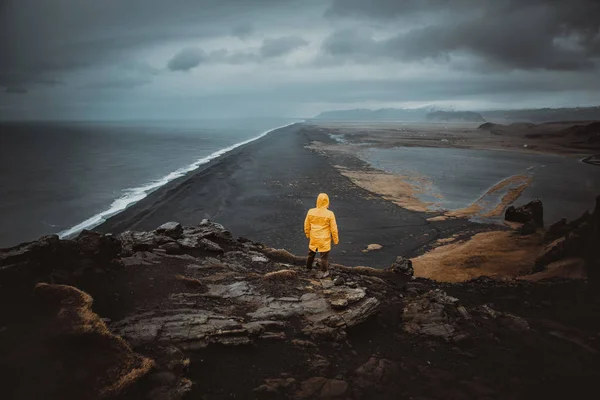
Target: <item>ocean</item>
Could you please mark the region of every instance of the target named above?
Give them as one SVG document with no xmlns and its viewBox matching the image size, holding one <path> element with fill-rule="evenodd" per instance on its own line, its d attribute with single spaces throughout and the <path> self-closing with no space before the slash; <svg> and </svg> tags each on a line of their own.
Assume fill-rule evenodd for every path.
<svg viewBox="0 0 600 400">
<path fill-rule="evenodd" d="M 278 119 L 249 119 L 244 120 L 160 121 L 78 122 L 0 122 L 0 247 L 6 247 L 33 240 L 43 235 L 54 234 L 65 237 L 75 234 L 83 229 L 90 229 L 143 198 L 171 180 L 178 178 L 234 148 L 263 136 L 270 131 L 297 121 Z"/>
</svg>

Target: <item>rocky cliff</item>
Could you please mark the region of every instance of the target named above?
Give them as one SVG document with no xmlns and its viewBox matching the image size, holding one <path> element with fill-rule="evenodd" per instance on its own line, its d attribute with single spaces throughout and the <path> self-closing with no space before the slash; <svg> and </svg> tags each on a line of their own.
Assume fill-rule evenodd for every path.
<svg viewBox="0 0 600 400">
<path fill-rule="evenodd" d="M 59 240 L 55 235 L 0 251 L 0 374 L 4 399 L 110 399 L 331 398 L 349 399 L 370 398 L 520 398 L 586 395 L 600 377 L 598 350 L 600 308 L 596 290 L 586 281 L 545 281 L 538 283 L 481 279 L 460 284 L 442 284 L 412 277 L 411 262 L 400 257 L 393 265 L 378 269 L 333 265 L 331 278 L 321 279 L 303 268 L 304 258 L 242 238 L 235 238 L 224 226 L 206 220 L 197 226 L 184 227 L 172 221 L 150 232 L 126 232 L 117 237 L 85 231 L 73 240 Z M 564 228 L 554 227 L 547 240 L 570 235 L 581 223 Z M 585 218 L 597 235 L 599 209 Z M 582 247 L 586 256 L 592 242 Z"/>
</svg>

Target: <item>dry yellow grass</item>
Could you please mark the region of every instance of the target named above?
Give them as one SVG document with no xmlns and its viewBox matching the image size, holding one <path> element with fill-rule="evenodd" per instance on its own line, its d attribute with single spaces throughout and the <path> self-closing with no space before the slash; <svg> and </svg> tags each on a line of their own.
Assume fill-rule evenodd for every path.
<svg viewBox="0 0 600 400">
<path fill-rule="evenodd" d="M 281 262 L 293 264 L 304 264 L 306 261 L 306 257 L 297 256 L 284 249 L 279 249 L 267 248 L 262 250 L 263 253 L 270 258 Z"/>
<path fill-rule="evenodd" d="M 482 276 L 501 277 L 511 278 L 531 271 L 534 265 L 535 260 L 541 250 L 540 237 L 535 235 L 525 237 L 513 235 L 512 232 L 501 231 L 478 233 L 468 240 L 438 247 L 421 256 L 412 259 L 415 276 L 447 282 L 457 282 L 464 281 Z"/>
<path fill-rule="evenodd" d="M 263 279 L 268 280 L 291 280 L 296 279 L 298 275 L 296 271 L 289 269 L 282 269 L 284 270 L 280 270 L 267 273 L 263 276 Z"/>
<path fill-rule="evenodd" d="M 191 286 L 204 286 L 204 285 L 199 279 L 183 276 L 185 275 L 178 274 L 176 276 L 175 274 L 175 279 L 183 282 Z"/>
<path fill-rule="evenodd" d="M 111 333 L 104 322 L 91 309 L 93 300 L 91 296 L 84 292 L 71 286 L 41 283 L 36 285 L 34 293 L 37 298 L 41 299 L 55 310 L 55 316 L 50 326 L 49 335 L 55 335 L 63 339 L 78 336 L 81 345 L 86 344 L 89 348 L 89 357 L 83 365 L 77 365 L 72 367 L 86 372 L 77 383 L 78 387 L 89 392 L 87 398 L 100 398 L 116 396 L 148 373 L 155 365 L 154 361 L 133 352 L 128 344 L 122 338 Z M 67 379 L 70 377 L 62 377 L 59 379 Z"/>
</svg>

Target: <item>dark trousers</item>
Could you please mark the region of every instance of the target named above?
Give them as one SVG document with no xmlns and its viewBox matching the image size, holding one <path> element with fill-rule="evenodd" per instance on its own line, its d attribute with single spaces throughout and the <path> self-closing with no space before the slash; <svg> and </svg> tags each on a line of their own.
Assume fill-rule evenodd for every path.
<svg viewBox="0 0 600 400">
<path fill-rule="evenodd" d="M 328 270 L 329 260 L 329 251 L 325 252 L 319 252 L 320 254 L 320 268 L 323 272 Z M 306 266 L 308 270 L 312 269 L 312 267 L 316 254 L 316 252 L 309 250 L 308 257 L 307 256 Z"/>
</svg>

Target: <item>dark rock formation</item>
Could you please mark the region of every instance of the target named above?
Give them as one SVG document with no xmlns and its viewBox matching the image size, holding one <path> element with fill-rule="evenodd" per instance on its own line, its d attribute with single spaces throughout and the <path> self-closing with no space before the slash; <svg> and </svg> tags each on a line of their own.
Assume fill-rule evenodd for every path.
<svg viewBox="0 0 600 400">
<path fill-rule="evenodd" d="M 236 240 L 222 225 L 206 220 L 197 226 L 184 228 L 173 222 L 150 232 L 126 232 L 118 236 L 85 232 L 73 240 L 60 240 L 54 236 L 0 251 L 0 377 L 4 378 L 2 389 L 12 399 L 55 399 L 110 398 L 117 399 L 252 398 L 440 398 L 524 398 L 532 392 L 547 397 L 556 393 L 555 385 L 564 384 L 575 398 L 597 383 L 600 373 L 594 334 L 600 314 L 592 301 L 569 308 L 581 289 L 559 282 L 539 287 L 527 282 L 500 282 L 488 278 L 451 286 L 413 277 L 411 260 L 400 257 L 388 269 L 332 265 L 330 278 L 320 279 L 304 268 L 304 258 L 242 238 Z M 597 246 L 600 206 L 566 235 L 579 235 L 577 251 L 597 265 Z M 546 311 L 539 305 L 551 302 Z M 552 384 L 542 379 L 552 375 Z"/>
<path fill-rule="evenodd" d="M 179 239 L 182 235 L 183 233 L 183 229 L 181 225 L 177 222 L 167 222 L 156 229 L 157 234 L 162 234 L 170 237 L 174 239 Z"/>
<path fill-rule="evenodd" d="M 519 227 L 518 227 L 516 231 L 520 234 L 523 235 L 528 235 L 536 233 L 537 229 L 535 222 L 532 220 L 528 220 L 528 221 L 524 223 Z"/>
<path fill-rule="evenodd" d="M 409 276 L 413 276 L 414 275 L 414 271 L 411 260 L 403 257 L 402 256 L 398 256 L 395 262 L 390 266 L 390 270 L 396 273 L 399 273 L 404 274 Z"/>
<path fill-rule="evenodd" d="M 543 205 L 541 201 L 536 199 L 524 205 L 519 207 L 510 206 L 506 209 L 505 214 L 505 220 L 515 222 L 524 223 L 533 222 L 536 227 L 543 227 Z"/>
<path fill-rule="evenodd" d="M 544 271 L 550 263 L 570 258 L 582 258 L 585 262 L 588 278 L 596 282 L 600 277 L 596 274 L 600 273 L 600 264 L 599 260 L 600 248 L 600 195 L 596 199 L 595 209 L 591 214 L 587 211 L 579 218 L 568 223 L 563 219 L 552 225 L 548 229 L 544 237 L 547 244 L 544 252 L 537 258 L 535 263 L 534 272 Z"/>
</svg>

